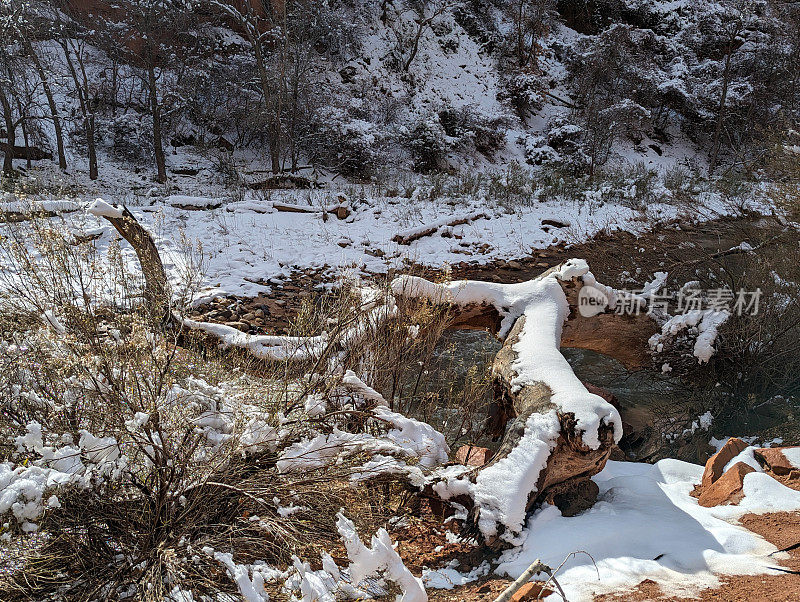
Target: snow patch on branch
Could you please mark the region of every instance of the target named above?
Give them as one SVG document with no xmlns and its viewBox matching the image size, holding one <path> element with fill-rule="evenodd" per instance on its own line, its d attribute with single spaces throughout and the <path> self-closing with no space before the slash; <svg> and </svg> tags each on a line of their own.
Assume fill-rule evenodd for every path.
<svg viewBox="0 0 800 602">
<path fill-rule="evenodd" d="M 699 363 L 707 363 L 715 353 L 714 345 L 718 336 L 718 330 L 730 317 L 730 312 L 726 310 L 694 310 L 671 317 L 668 321 L 663 324 L 661 333 L 654 334 L 649 340 L 650 349 L 658 353 L 663 352 L 667 340 L 684 331 L 690 330 L 690 334 L 695 334 L 695 340 L 693 348 L 693 355 L 697 358 Z"/>
<path fill-rule="evenodd" d="M 556 444 L 560 427 L 557 412 L 554 410 L 545 414 L 533 414 L 527 421 L 524 434 L 519 443 L 508 455 L 496 463 L 479 472 L 471 492 L 476 504 L 480 509 L 478 527 L 486 538 L 497 535 L 497 523 L 503 524 L 510 532 L 517 533 L 522 531 L 526 514 L 529 494 L 537 491 L 538 478 Z"/>
<path fill-rule="evenodd" d="M 88 207 L 87 212 L 92 215 L 99 217 L 114 218 L 118 219 L 123 217 L 123 211 L 120 209 L 106 202 L 102 199 L 98 198 Z"/>
<path fill-rule="evenodd" d="M 183 325 L 190 329 L 205 332 L 219 338 L 221 348 L 228 348 L 233 347 L 245 350 L 257 358 L 279 361 L 288 360 L 296 360 L 301 361 L 318 356 L 324 349 L 326 340 L 325 336 L 307 337 L 300 337 L 265 335 L 251 335 L 228 325 L 206 322 L 199 322 L 187 318 L 183 320 Z"/>
</svg>

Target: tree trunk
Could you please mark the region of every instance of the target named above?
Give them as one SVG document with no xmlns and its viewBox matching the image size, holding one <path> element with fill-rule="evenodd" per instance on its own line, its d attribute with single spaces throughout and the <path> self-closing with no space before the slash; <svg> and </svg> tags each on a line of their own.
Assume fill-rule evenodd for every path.
<svg viewBox="0 0 800 602">
<path fill-rule="evenodd" d="M 13 168 L 15 133 L 15 127 L 11 105 L 4 89 L 0 85 L 0 105 L 2 108 L 6 131 L 7 140 L 4 151 L 3 174 L 10 177 L 14 174 Z"/>
<path fill-rule="evenodd" d="M 248 21 L 243 17 L 242 25 L 247 32 L 248 38 L 252 46 L 257 66 L 263 99 L 265 115 L 269 121 L 269 139 L 271 168 L 276 175 L 281 172 L 280 159 L 280 118 L 275 116 L 269 116 L 270 97 L 272 96 L 267 67 L 260 44 L 260 35 L 256 24 Z"/>
<path fill-rule="evenodd" d="M 112 61 L 112 101 L 111 103 L 112 117 L 116 117 L 117 111 L 118 70 L 118 64 L 115 58 Z"/>
<path fill-rule="evenodd" d="M 36 69 L 44 91 L 54 125 L 57 147 L 58 160 L 60 169 L 65 170 L 67 166 L 63 138 L 63 133 L 60 118 L 45 71 L 32 45 L 26 38 L 24 42 L 27 53 L 32 60 Z"/>
<path fill-rule="evenodd" d="M 98 177 L 98 169 L 95 138 L 95 118 L 94 114 L 90 114 L 85 120 L 85 124 L 88 150 L 89 170 L 90 179 L 95 181 Z"/>
<path fill-rule="evenodd" d="M 150 95 L 151 112 L 153 123 L 153 135 L 154 151 L 157 170 L 157 181 L 164 184 L 167 180 L 162 137 L 162 127 L 155 72 L 155 58 L 152 49 L 148 45 L 147 56 L 147 68 L 148 84 Z"/>
<path fill-rule="evenodd" d="M 20 125 L 22 131 L 24 146 L 27 150 L 29 147 L 29 139 L 28 132 L 25 119 L 21 117 L 21 121 Z M 32 160 L 31 153 L 27 153 L 25 157 L 26 161 L 26 167 L 30 169 L 32 165 Z M 18 98 L 17 101 L 17 110 L 19 115 L 22 116 L 23 112 L 22 106 Z"/>
<path fill-rule="evenodd" d="M 535 491 L 528 495 L 527 510 L 544 501 L 553 503 L 566 513 L 571 514 L 591 506 L 595 499 L 583 499 L 584 482 L 602 470 L 611 452 L 614 442 L 613 425 L 600 426 L 600 447 L 594 451 L 582 441 L 581 431 L 577 430 L 574 414 L 559 412 L 560 433 L 556 444 L 538 478 Z M 525 432 L 528 420 L 534 414 L 545 414 L 558 408 L 551 400 L 551 391 L 543 382 L 525 385 L 517 390 L 512 384 L 517 375 L 514 365 L 519 357 L 514 349 L 524 328 L 526 317 L 522 316 L 516 321 L 494 361 L 492 369 L 495 392 L 488 425 L 488 431 L 496 437 L 502 436 L 501 445 L 488 464 L 474 470 L 474 475 L 502 461 L 518 446 Z M 472 519 L 475 526 L 480 518 L 480 510 L 475 510 Z"/>
<path fill-rule="evenodd" d="M 89 112 L 89 89 L 88 80 L 81 55 L 77 50 L 75 54 L 81 69 L 82 81 L 79 79 L 77 71 L 72 60 L 69 47 L 66 41 L 62 41 L 61 44 L 65 59 L 74 82 L 84 120 L 84 128 L 87 139 L 88 158 L 90 179 L 95 181 L 98 177 L 98 172 L 95 137 L 95 116 Z"/>
<path fill-rule="evenodd" d="M 408 72 L 411 64 L 419 51 L 419 46 L 421 38 L 430 20 L 423 20 L 418 23 L 418 27 L 412 46 L 409 56 L 403 65 L 402 71 Z"/>
<path fill-rule="evenodd" d="M 726 55 L 726 59 L 723 74 L 723 82 L 714 135 L 712 146 L 712 152 L 709 165 L 709 175 L 713 175 L 716 168 L 720 146 L 721 135 L 724 118 L 725 108 L 729 84 L 731 57 L 733 51 L 729 51 Z"/>
</svg>

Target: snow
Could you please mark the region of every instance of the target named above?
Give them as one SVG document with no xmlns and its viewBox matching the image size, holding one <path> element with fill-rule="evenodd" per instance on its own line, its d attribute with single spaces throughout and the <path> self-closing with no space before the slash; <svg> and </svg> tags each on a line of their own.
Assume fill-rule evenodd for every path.
<svg viewBox="0 0 800 602">
<path fill-rule="evenodd" d="M 540 472 L 544 468 L 551 453 L 555 447 L 560 425 L 556 411 L 552 411 L 546 414 L 534 414 L 527 420 L 523 436 L 517 445 L 508 456 L 479 472 L 475 484 L 471 491 L 476 504 L 480 509 L 478 526 L 485 537 L 495 536 L 497 532 L 497 523 L 503 524 L 513 533 L 519 533 L 522 529 L 525 518 L 529 494 L 537 491 L 537 484 Z"/>
<path fill-rule="evenodd" d="M 707 431 L 711 426 L 713 422 L 713 416 L 710 411 L 706 411 L 706 412 L 698 417 L 699 427 Z"/>
<path fill-rule="evenodd" d="M 361 396 L 364 400 L 374 402 L 379 406 L 384 406 L 388 407 L 388 404 L 382 395 L 374 389 L 365 383 L 351 370 L 347 370 L 342 378 L 342 384 L 352 391 Z"/>
<path fill-rule="evenodd" d="M 97 217 L 118 218 L 122 218 L 123 214 L 122 210 L 109 204 L 99 197 L 88 207 L 87 212 L 92 215 Z"/>
<path fill-rule="evenodd" d="M 352 521 L 348 520 L 341 512 L 337 514 L 337 526 L 339 533 L 343 540 L 350 561 L 349 570 L 353 584 L 357 585 L 369 577 L 381 573 L 385 574 L 386 578 L 397 583 L 403 592 L 401 602 L 427 602 L 428 597 L 425 591 L 422 579 L 415 577 L 404 564 L 401 558 L 394 548 L 388 533 L 385 529 L 381 528 L 372 538 L 371 547 L 367 547 L 361 540 Z"/>
<path fill-rule="evenodd" d="M 259 571 L 252 571 L 252 579 L 250 576 L 250 572 L 247 565 L 236 564 L 233 560 L 232 554 L 218 552 L 209 547 L 204 547 L 203 551 L 225 566 L 229 576 L 236 584 L 240 593 L 247 602 L 268 602 L 269 597 L 264 588 L 264 577 Z"/>
<path fill-rule="evenodd" d="M 788 447 L 781 450 L 782 453 L 793 467 L 800 469 L 800 447 Z"/>
<path fill-rule="evenodd" d="M 470 571 L 465 573 L 458 571 L 456 567 L 460 564 L 457 559 L 452 561 L 445 567 L 435 569 L 423 568 L 422 580 L 426 588 L 433 589 L 445 589 L 449 590 L 454 588 L 477 580 L 484 576 L 489 574 L 491 566 L 485 561 Z M 449 530 L 445 533 L 452 533 Z"/>
<path fill-rule="evenodd" d="M 225 200 L 220 198 L 179 195 L 170 195 L 163 201 L 168 205 L 173 207 L 184 208 L 189 207 L 199 209 L 205 209 L 213 207 L 218 207 L 223 204 L 224 204 Z"/>
<path fill-rule="evenodd" d="M 742 462 L 751 467 L 758 472 L 765 472 L 752 452 L 756 449 L 754 446 L 749 446 L 741 452 L 727 463 L 723 469 L 723 474 L 729 469 L 737 464 L 737 463 Z"/>
<path fill-rule="evenodd" d="M 377 436 L 367 433 L 351 433 L 334 428 L 330 434 L 319 433 L 312 437 L 307 437 L 289 446 L 281 452 L 277 462 L 278 471 L 283 473 L 300 472 L 322 468 L 358 453 L 365 452 L 375 456 L 372 460 L 354 470 L 353 480 L 361 480 L 384 472 L 395 473 L 401 472 L 413 474 L 413 482 L 419 486 L 423 484 L 421 469 L 430 469 L 447 461 L 449 452 L 444 436 L 428 424 L 389 410 L 385 405 L 380 405 L 371 410 L 378 426 L 389 427 L 384 435 Z M 385 456 L 396 456 L 401 459 L 415 458 L 417 465 L 409 467 L 406 463 Z"/>
<path fill-rule="evenodd" d="M 392 411 L 385 407 L 379 406 L 372 412 L 377 418 L 393 426 L 386 434 L 386 438 L 405 451 L 406 455 L 418 458 L 420 467 L 429 469 L 448 461 L 449 448 L 443 435 L 428 424 Z"/>
<path fill-rule="evenodd" d="M 641 292 L 641 296 L 647 298 L 657 293 L 665 284 L 668 276 L 668 272 L 659 271 L 654 273 L 654 278 L 645 284 Z"/>
<path fill-rule="evenodd" d="M 555 506 L 545 506 L 528 519 L 523 545 L 504 553 L 496 572 L 516 578 L 537 558 L 554 567 L 567 560 L 558 577 L 570 602 L 591 601 L 594 595 L 635 586 L 644 579 L 652 579 L 673 595 L 690 595 L 699 589 L 718 585 L 720 574 L 765 574 L 775 563 L 775 547 L 734 522 L 745 513 L 800 509 L 800 492 L 793 491 L 763 473 L 749 473 L 744 480 L 745 497 L 739 505 L 702 508 L 689 494 L 702 477 L 703 467 L 675 460 L 662 460 L 654 465 L 609 461 L 604 470 L 593 478 L 600 488 L 599 500 L 592 508 L 575 517 L 562 517 Z M 567 556 L 582 549 L 592 555 L 597 567 L 587 555 Z"/>
<path fill-rule="evenodd" d="M 114 437 L 96 437 L 84 429 L 79 431 L 80 438 L 78 447 L 72 445 L 72 436 L 66 435 L 58 438 L 65 444 L 57 448 L 45 444 L 41 424 L 32 420 L 26 427 L 26 433 L 15 438 L 15 445 L 20 453 L 27 452 L 36 456 L 31 461 L 15 466 L 10 462 L 0 463 L 0 517 L 10 513 L 27 533 L 38 529 L 34 522 L 49 508 L 60 507 L 59 499 L 51 493 L 60 486 L 73 485 L 79 488 L 88 488 L 105 480 L 118 478 L 128 459 L 122 455 Z"/>
<path fill-rule="evenodd" d="M 330 556 L 323 552 L 323 570 L 312 571 L 309 565 L 300 561 L 297 557 L 293 555 L 294 566 L 296 573 L 286 581 L 285 587 L 292 591 L 299 590 L 302 597 L 302 602 L 336 602 L 335 592 L 337 591 L 340 574 L 338 569 Z"/>
<path fill-rule="evenodd" d="M 331 278 L 351 266 L 361 273 L 384 273 L 410 259 L 429 265 L 462 262 L 485 263 L 498 259 L 517 258 L 556 242 L 574 241 L 576 232 L 587 238 L 612 224 L 617 228 L 638 231 L 644 227 L 640 212 L 612 203 L 593 209 L 565 200 L 553 200 L 516 210 L 496 209 L 483 198 L 471 197 L 433 202 L 395 197 L 374 197 L 353 206 L 353 214 L 345 220 L 331 219 L 324 221 L 321 213 L 274 212 L 272 202 L 300 204 L 299 192 L 275 191 L 273 201 L 250 198 L 206 211 L 184 211 L 169 204 L 171 197 L 150 207 L 128 206 L 136 218 L 153 234 L 171 280 L 176 283 L 185 269 L 186 247 L 202 247 L 202 283 L 196 302 L 207 301 L 219 295 L 254 296 L 285 280 L 296 270 L 318 269 Z M 71 229 L 82 232 L 103 233 L 95 243 L 102 253 L 118 235 L 108 223 L 96 217 L 122 217 L 122 208 L 99 199 L 90 205 L 87 216 L 77 212 L 64 217 Z M 453 218 L 476 213 L 486 213 L 468 223 L 452 227 L 452 238 L 428 235 L 405 246 L 391 240 L 399 230 L 414 230 L 438 222 L 452 222 Z M 550 215 L 561 215 L 574 225 L 574 229 L 545 232 L 540 219 Z M 315 193 L 314 206 L 328 206 L 338 191 Z M 136 270 L 136 258 L 129 246 L 122 242 L 123 257 Z M 225 203 L 221 195 L 207 198 Z M 345 248 L 338 245 L 341 240 L 351 241 Z"/>
<path fill-rule="evenodd" d="M 73 201 L 67 200 L 26 200 L 24 201 L 16 200 L 0 203 L 0 214 L 4 213 L 11 214 L 23 214 L 44 212 L 51 213 L 65 213 L 77 211 L 81 208 L 81 205 Z"/>
</svg>

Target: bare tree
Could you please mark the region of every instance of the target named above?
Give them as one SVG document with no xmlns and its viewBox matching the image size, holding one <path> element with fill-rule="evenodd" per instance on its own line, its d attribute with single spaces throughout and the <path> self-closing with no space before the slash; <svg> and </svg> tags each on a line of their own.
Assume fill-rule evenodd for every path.
<svg viewBox="0 0 800 602">
<path fill-rule="evenodd" d="M 156 180 L 162 184 L 167 181 L 165 156 L 163 142 L 163 130 L 161 96 L 159 81 L 164 72 L 164 67 L 176 42 L 175 36 L 185 28 L 193 7 L 190 0 L 131 0 L 126 5 L 126 14 L 132 25 L 137 37 L 133 46 L 132 57 L 143 71 L 143 81 L 147 90 L 149 111 L 152 119 L 153 131 L 153 147 L 157 173 Z"/>
<path fill-rule="evenodd" d="M 40 33 L 46 35 L 47 22 L 38 11 L 39 7 L 28 3 L 12 0 L 0 6 L 0 11 L 6 24 L 5 31 L 5 43 L 13 41 L 19 44 L 24 54 L 30 61 L 38 77 L 43 92 L 47 101 L 50 117 L 53 123 L 59 167 L 63 170 L 67 168 L 62 125 L 58 109 L 52 91 L 46 69 L 32 42 Z M 27 138 L 27 127 L 22 128 Z"/>
<path fill-rule="evenodd" d="M 713 174 L 716 168 L 721 144 L 721 136 L 726 114 L 726 105 L 731 76 L 731 64 L 733 56 L 742 46 L 744 42 L 743 35 L 750 24 L 753 13 L 752 1 L 748 0 L 733 0 L 726 3 L 724 16 L 719 31 L 722 40 L 724 56 L 724 61 L 719 102 L 716 117 L 709 164 L 709 175 Z"/>
<path fill-rule="evenodd" d="M 89 171 L 90 179 L 95 180 L 98 176 L 98 169 L 95 136 L 95 116 L 91 107 L 90 96 L 90 84 L 85 65 L 86 59 L 86 43 L 85 39 L 89 34 L 79 26 L 70 13 L 70 5 L 63 6 L 56 0 L 50 0 L 51 5 L 48 17 L 52 23 L 52 34 L 62 50 L 65 62 L 73 82 L 76 95 L 78 99 L 87 143 Z M 68 16 L 72 19 L 69 24 L 64 22 L 62 8 L 66 11 Z"/>
<path fill-rule="evenodd" d="M 222 0 L 205 0 L 206 4 L 230 18 L 238 30 L 244 34 L 250 44 L 252 52 L 263 102 L 264 114 L 268 121 L 270 162 L 273 173 L 281 172 L 282 94 L 276 93 L 270 73 L 266 47 L 274 41 L 278 33 L 276 29 L 276 21 L 280 20 L 286 26 L 286 8 L 284 3 L 279 11 L 266 8 L 262 2 L 257 6 L 250 0 L 244 0 L 237 6 Z M 281 60 L 279 64 L 281 70 L 278 74 L 280 81 L 285 81 L 285 64 Z"/>
<path fill-rule="evenodd" d="M 399 55 L 400 68 L 404 72 L 408 72 L 412 63 L 418 54 L 422 37 L 456 4 L 451 0 L 415 0 L 410 8 L 403 10 L 397 11 L 391 21 L 390 30 L 395 36 L 397 43 L 396 49 Z M 408 23 L 404 17 L 409 13 L 413 14 L 412 23 Z M 386 6 L 383 4 L 382 8 L 385 14 Z"/>
<path fill-rule="evenodd" d="M 3 76 L 0 73 L 0 107 L 2 107 L 3 113 L 4 124 L 6 132 L 6 144 L 4 150 L 3 175 L 7 176 L 13 176 L 14 143 L 15 141 L 15 126 L 12 109 Z"/>
<path fill-rule="evenodd" d="M 27 55 L 31 60 L 39 77 L 43 91 L 47 100 L 51 118 L 53 123 L 57 149 L 58 161 L 60 169 L 66 170 L 67 164 L 64 145 L 62 125 L 60 117 L 48 79 L 47 74 L 38 55 L 33 46 L 28 35 L 21 32 L 20 38 Z"/>
<path fill-rule="evenodd" d="M 554 0 L 513 0 L 508 8 L 512 22 L 512 42 L 515 56 L 519 67 L 525 67 L 536 62 L 539 49 L 539 40 L 547 32 L 549 24 L 556 7 Z"/>
</svg>

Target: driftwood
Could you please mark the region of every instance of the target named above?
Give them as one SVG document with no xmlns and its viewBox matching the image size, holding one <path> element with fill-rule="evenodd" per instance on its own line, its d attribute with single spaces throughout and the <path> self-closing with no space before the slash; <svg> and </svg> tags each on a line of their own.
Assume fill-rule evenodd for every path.
<svg viewBox="0 0 800 602">
<path fill-rule="evenodd" d="M 323 208 L 290 204 L 278 202 L 273 202 L 272 206 L 276 211 L 281 212 L 312 214 L 322 213 L 324 218 L 327 219 L 327 214 L 332 213 L 340 220 L 347 218 L 351 212 L 345 200 L 340 200 L 340 202 Z"/>
<path fill-rule="evenodd" d="M 602 470 L 614 446 L 615 436 L 613 424 L 601 423 L 597 435 L 600 444 L 593 449 L 585 443 L 576 418 L 571 412 L 563 412 L 552 400 L 552 391 L 544 382 L 531 382 L 515 387 L 514 382 L 518 375 L 514 367 L 518 355 L 515 349 L 528 319 L 524 314 L 518 316 L 503 339 L 503 344 L 492 365 L 494 399 L 489 412 L 487 431 L 501 444 L 489 462 L 468 472 L 465 477 L 476 484 L 480 474 L 488 469 L 503 470 L 505 465 L 501 464 L 518 446 L 525 433 L 528 420 L 535 414 L 546 415 L 556 410 L 560 427 L 555 444 L 531 492 L 520 491 L 519 495 L 526 496 L 525 510 L 545 501 L 557 505 L 565 515 L 575 514 L 591 506 L 599 490 L 590 477 Z M 647 360 L 647 339 L 656 329 L 647 315 L 631 316 L 606 313 L 587 318 L 582 317 L 577 310 L 577 294 L 582 282 L 577 278 L 558 282 L 570 307 L 568 319 L 561 332 L 561 345 L 590 349 L 615 357 L 629 367 L 644 365 Z M 445 299 L 452 317 L 451 329 L 484 329 L 496 335 L 501 332 L 502 316 L 495 304 L 468 302 L 462 305 Z M 481 509 L 467 494 L 449 498 L 471 509 L 471 531 L 477 535 Z M 484 538 L 489 545 L 503 545 L 499 535 Z M 562 266 L 557 266 L 540 275 L 538 280 L 558 272 Z M 415 303 L 414 294 L 397 299 L 399 303 Z M 436 487 L 426 488 L 426 496 L 439 497 Z M 452 283 L 450 293 L 458 297 L 458 283 Z M 426 298 L 431 299 L 429 286 Z"/>
<path fill-rule="evenodd" d="M 312 214 L 321 212 L 322 211 L 318 208 L 310 206 L 306 206 L 291 204 L 279 202 L 273 202 L 272 207 L 276 210 L 280 212 L 305 213 L 309 213 Z"/>
</svg>

